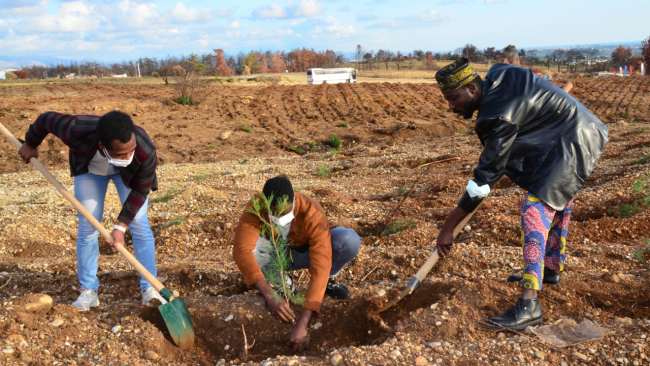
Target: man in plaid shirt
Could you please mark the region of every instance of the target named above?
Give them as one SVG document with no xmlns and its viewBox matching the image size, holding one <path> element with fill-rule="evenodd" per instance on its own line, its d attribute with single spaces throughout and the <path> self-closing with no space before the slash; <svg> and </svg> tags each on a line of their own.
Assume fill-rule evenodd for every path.
<svg viewBox="0 0 650 366">
<path fill-rule="evenodd" d="M 74 178 L 74 195 L 81 203 L 98 221 L 102 221 L 104 202 L 109 181 L 113 180 L 123 206 L 112 230 L 113 244 L 109 243 L 114 250 L 117 244 L 124 245 L 124 235 L 127 225 L 132 234 L 134 251 L 137 259 L 153 276 L 157 276 L 154 239 L 147 217 L 148 194 L 158 188 L 156 172 L 157 159 L 155 146 L 145 131 L 134 123 L 128 115 L 114 110 L 103 116 L 85 115 L 68 115 L 52 112 L 42 113 L 25 134 L 25 142 L 19 152 L 26 164 L 32 156 L 38 158 L 38 147 L 50 132 L 62 140 L 69 148 L 71 174 Z M 83 311 L 99 305 L 97 294 L 99 283 L 97 276 L 99 248 L 98 243 L 98 232 L 80 213 L 77 242 L 78 275 L 82 290 L 80 296 L 73 304 Z M 143 293 L 143 305 L 155 298 L 164 304 L 165 300 L 155 291 L 147 281 L 142 278 L 140 282 Z"/>
</svg>

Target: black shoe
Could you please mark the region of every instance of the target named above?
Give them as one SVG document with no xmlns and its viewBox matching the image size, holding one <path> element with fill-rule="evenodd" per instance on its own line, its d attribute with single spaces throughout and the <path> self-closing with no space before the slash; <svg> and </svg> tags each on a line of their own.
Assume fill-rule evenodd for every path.
<svg viewBox="0 0 650 366">
<path fill-rule="evenodd" d="M 515 305 L 499 316 L 489 320 L 504 327 L 520 331 L 525 329 L 528 326 L 535 326 L 541 324 L 543 320 L 543 310 L 537 299 L 524 300 L 520 298 Z"/>
<path fill-rule="evenodd" d="M 553 270 L 547 267 L 544 267 L 543 280 L 543 284 L 558 285 L 559 287 L 560 283 L 560 276 L 561 272 L 559 271 Z"/>
<path fill-rule="evenodd" d="M 344 285 L 338 282 L 331 278 L 329 278 L 326 289 L 325 294 L 333 298 L 338 299 L 346 299 L 350 297 L 351 293 L 349 289 Z"/>
</svg>

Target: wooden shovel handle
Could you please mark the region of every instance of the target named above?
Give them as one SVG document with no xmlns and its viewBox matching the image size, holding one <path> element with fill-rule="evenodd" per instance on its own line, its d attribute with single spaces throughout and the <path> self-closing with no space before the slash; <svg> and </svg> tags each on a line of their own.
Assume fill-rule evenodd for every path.
<svg viewBox="0 0 650 366">
<path fill-rule="evenodd" d="M 112 243 L 113 241 L 111 234 L 108 230 L 99 223 L 91 213 L 87 211 L 79 201 L 62 186 L 60 182 L 53 176 L 41 162 L 35 158 L 31 158 L 30 163 L 69 201 L 86 220 L 88 220 L 95 229 L 97 229 L 104 238 Z M 142 276 L 158 291 L 162 290 L 165 286 L 159 281 L 131 254 L 121 245 L 117 245 L 116 249 L 136 270 Z M 15 148 L 20 149 L 22 145 L 5 126 L 0 123 L 0 131 Z"/>
</svg>

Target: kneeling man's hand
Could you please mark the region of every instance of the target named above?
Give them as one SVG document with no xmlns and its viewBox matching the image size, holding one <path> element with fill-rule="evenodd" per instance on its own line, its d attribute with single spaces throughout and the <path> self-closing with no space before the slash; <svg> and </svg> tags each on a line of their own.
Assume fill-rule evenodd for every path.
<svg viewBox="0 0 650 366">
<path fill-rule="evenodd" d="M 287 344 L 292 348 L 293 352 L 299 352 L 306 351 L 309 345 L 308 330 L 309 323 L 313 312 L 305 309 L 301 314 L 291 334 L 290 340 Z"/>
<path fill-rule="evenodd" d="M 292 310 L 289 305 L 283 297 L 279 297 L 274 291 L 267 296 L 265 296 L 269 307 L 272 313 L 284 321 L 293 323 L 295 320 L 295 316 Z"/>
<path fill-rule="evenodd" d="M 118 250 L 116 248 L 118 244 L 124 246 L 125 246 L 124 232 L 120 231 L 121 230 L 114 229 L 111 234 L 113 241 L 111 242 L 107 240 L 106 240 L 109 245 L 113 251 L 114 251 Z"/>
</svg>

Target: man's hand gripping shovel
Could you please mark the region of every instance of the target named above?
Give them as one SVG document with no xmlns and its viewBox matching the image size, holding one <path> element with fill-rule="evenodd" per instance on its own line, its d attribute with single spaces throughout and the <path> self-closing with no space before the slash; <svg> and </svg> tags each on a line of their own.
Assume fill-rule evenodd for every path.
<svg viewBox="0 0 650 366">
<path fill-rule="evenodd" d="M 414 292 L 425 278 L 439 259 L 439 255 L 437 249 L 434 252 L 411 280 L 407 286 L 396 299 L 391 301 L 378 311 L 379 313 L 383 312 L 392 307 L 404 298 Z M 470 213 L 454 228 L 453 237 L 455 238 L 460 231 L 464 227 L 481 205 L 479 204 L 474 211 Z M 574 85 L 570 82 L 568 82 L 562 89 L 568 94 Z"/>
<path fill-rule="evenodd" d="M 158 307 L 173 340 L 181 349 L 186 350 L 192 347 L 194 343 L 195 335 L 191 318 L 187 307 L 183 299 L 175 298 L 168 289 L 141 265 L 134 256 L 129 253 L 122 245 L 117 245 L 116 249 L 136 270 L 141 275 L 168 301 L 168 303 Z M 31 158 L 30 162 L 36 169 L 40 171 L 47 180 L 94 226 L 106 240 L 112 242 L 112 236 L 61 184 L 56 179 L 36 158 Z M 0 131 L 9 141 L 13 145 L 18 149 L 23 145 L 0 123 Z"/>
</svg>

